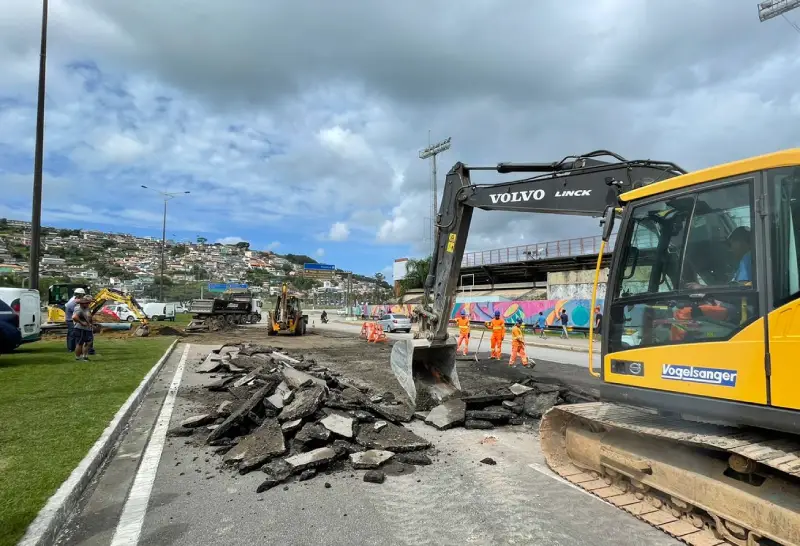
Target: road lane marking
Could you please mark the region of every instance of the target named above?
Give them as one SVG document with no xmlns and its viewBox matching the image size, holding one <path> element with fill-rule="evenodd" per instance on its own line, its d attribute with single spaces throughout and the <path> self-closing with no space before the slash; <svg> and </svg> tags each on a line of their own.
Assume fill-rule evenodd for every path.
<svg viewBox="0 0 800 546">
<path fill-rule="evenodd" d="M 176 398 L 191 345 L 187 344 L 176 368 L 173 378 L 144 454 L 118 524 L 111 542 L 111 546 L 137 546 L 140 537 L 151 493 L 161 457 Z"/>
</svg>

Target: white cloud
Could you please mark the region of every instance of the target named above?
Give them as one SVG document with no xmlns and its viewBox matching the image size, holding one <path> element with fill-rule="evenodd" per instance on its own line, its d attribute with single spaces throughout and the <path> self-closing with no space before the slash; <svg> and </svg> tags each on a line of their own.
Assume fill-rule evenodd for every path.
<svg viewBox="0 0 800 546">
<path fill-rule="evenodd" d="M 325 250 L 322 248 L 318 248 L 315 252 L 315 257 L 321 259 L 325 254 Z"/>
<path fill-rule="evenodd" d="M 274 251 L 278 249 L 281 245 L 281 243 L 277 241 L 273 241 L 264 247 L 264 250 Z"/>
<path fill-rule="evenodd" d="M 350 234 L 350 230 L 347 224 L 343 222 L 335 222 L 331 227 L 328 234 L 328 238 L 333 241 L 343 241 L 347 240 Z"/>
<path fill-rule="evenodd" d="M 338 154 L 347 159 L 365 159 L 372 155 L 372 151 L 363 136 L 354 133 L 348 129 L 337 126 L 322 129 L 317 133 L 317 138 L 324 147 Z"/>
<path fill-rule="evenodd" d="M 221 238 L 217 239 L 216 242 L 225 245 L 233 245 L 240 242 L 244 242 L 244 239 L 238 236 L 228 236 Z"/>
</svg>

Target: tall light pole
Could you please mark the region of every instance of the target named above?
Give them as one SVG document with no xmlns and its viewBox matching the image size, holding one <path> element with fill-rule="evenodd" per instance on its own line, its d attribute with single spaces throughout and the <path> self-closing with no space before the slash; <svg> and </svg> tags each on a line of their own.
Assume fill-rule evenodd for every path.
<svg viewBox="0 0 800 546">
<path fill-rule="evenodd" d="M 164 200 L 162 231 L 162 240 L 160 260 L 159 298 L 160 301 L 163 301 L 163 286 L 165 263 L 165 244 L 166 228 L 167 206 L 168 201 L 177 197 L 190 193 L 190 191 L 178 192 L 165 192 L 151 188 L 145 185 L 141 185 L 142 188 L 151 190 L 161 195 Z"/>
<path fill-rule="evenodd" d="M 40 54 L 35 145 L 33 189 L 31 228 L 29 279 L 29 289 L 39 289 L 39 263 L 41 228 L 41 215 L 42 193 L 44 128 L 45 90 L 46 70 L 47 28 L 48 0 L 42 0 L 42 16 Z"/>
<path fill-rule="evenodd" d="M 436 156 L 450 148 L 451 137 L 448 138 L 435 144 L 430 145 L 426 148 L 419 152 L 419 158 L 422 159 L 432 158 L 432 198 L 431 221 L 431 241 L 432 255 L 435 248 L 436 240 L 436 220 L 438 204 L 437 187 L 437 171 Z"/>
<path fill-rule="evenodd" d="M 800 6 L 800 0 L 766 0 L 758 3 L 758 10 L 759 20 L 762 22 L 784 14 Z"/>
</svg>

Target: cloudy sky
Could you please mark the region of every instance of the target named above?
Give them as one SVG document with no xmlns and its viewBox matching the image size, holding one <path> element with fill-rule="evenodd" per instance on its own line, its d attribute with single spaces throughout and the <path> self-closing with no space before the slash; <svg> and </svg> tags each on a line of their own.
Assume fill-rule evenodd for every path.
<svg viewBox="0 0 800 546">
<path fill-rule="evenodd" d="M 759 23 L 755 0 L 304 0 L 51 0 L 47 85 L 45 180 L 43 219 L 46 224 L 160 235 L 161 200 L 140 185 L 191 195 L 171 201 L 167 234 L 178 239 L 249 240 L 254 247 L 313 255 L 324 261 L 367 274 L 387 268 L 396 257 L 424 254 L 431 206 L 429 166 L 417 154 L 429 141 L 452 137 L 452 149 L 440 156 L 441 178 L 453 163 L 492 164 L 501 161 L 550 161 L 604 147 L 627 157 L 671 160 L 692 169 L 800 144 L 800 34 L 782 17 Z M 34 140 L 40 4 L 32 0 L 0 0 L 0 216 L 29 220 Z M 597 220 L 478 211 L 474 219 L 467 250 L 478 250 L 596 234 Z M 799 9 L 787 17 L 800 22 Z"/>
</svg>

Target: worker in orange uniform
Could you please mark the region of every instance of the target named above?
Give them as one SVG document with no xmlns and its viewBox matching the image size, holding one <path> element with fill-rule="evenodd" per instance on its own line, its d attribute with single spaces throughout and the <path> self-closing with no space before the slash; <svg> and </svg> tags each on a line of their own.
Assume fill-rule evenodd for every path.
<svg viewBox="0 0 800 546">
<path fill-rule="evenodd" d="M 512 339 L 512 347 L 511 356 L 509 362 L 509 366 L 514 366 L 518 356 L 521 360 L 523 366 L 528 367 L 528 360 L 526 352 L 523 328 L 523 323 L 522 319 L 518 319 L 513 327 L 511 331 Z"/>
<path fill-rule="evenodd" d="M 459 350 L 462 344 L 464 344 L 463 355 L 466 356 L 468 352 L 468 347 L 470 335 L 470 321 L 464 309 L 460 310 L 460 315 L 455 321 L 459 329 L 459 335 L 457 343 L 457 351 Z"/>
<path fill-rule="evenodd" d="M 490 344 L 491 348 L 491 354 L 490 359 L 500 359 L 502 352 L 502 343 L 505 333 L 505 324 L 504 320 L 500 318 L 500 311 L 495 311 L 493 320 L 486 322 L 486 327 L 492 331 L 491 342 Z"/>
</svg>

